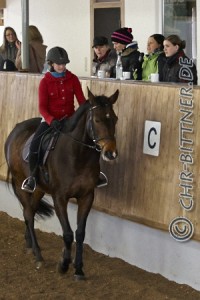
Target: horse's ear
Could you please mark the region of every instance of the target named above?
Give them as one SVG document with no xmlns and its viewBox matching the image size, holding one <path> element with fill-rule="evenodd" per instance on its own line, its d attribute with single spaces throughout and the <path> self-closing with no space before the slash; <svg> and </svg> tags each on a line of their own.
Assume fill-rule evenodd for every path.
<svg viewBox="0 0 200 300">
<path fill-rule="evenodd" d="M 115 93 L 109 97 L 109 101 L 113 104 L 117 101 L 119 94 L 119 90 L 117 89 Z"/>
<path fill-rule="evenodd" d="M 95 97 L 94 96 L 88 87 L 87 86 L 88 95 L 88 99 L 91 104 L 93 103 L 91 102 L 93 102 Z"/>
</svg>

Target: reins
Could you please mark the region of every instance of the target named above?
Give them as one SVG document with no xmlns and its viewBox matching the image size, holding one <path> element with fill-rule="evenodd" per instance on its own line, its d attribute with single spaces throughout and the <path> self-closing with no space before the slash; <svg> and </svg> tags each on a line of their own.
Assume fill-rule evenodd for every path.
<svg viewBox="0 0 200 300">
<path fill-rule="evenodd" d="M 101 152 L 101 149 L 99 145 L 94 143 L 94 145 L 90 145 L 85 143 L 84 142 L 79 140 L 75 138 L 69 134 L 66 134 L 76 142 L 82 145 L 91 149 L 93 149 L 99 152 Z"/>
</svg>

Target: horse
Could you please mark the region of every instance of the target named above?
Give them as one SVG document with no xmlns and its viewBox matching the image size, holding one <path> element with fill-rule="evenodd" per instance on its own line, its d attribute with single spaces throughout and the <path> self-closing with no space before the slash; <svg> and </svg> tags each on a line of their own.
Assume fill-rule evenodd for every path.
<svg viewBox="0 0 200 300">
<path fill-rule="evenodd" d="M 37 269 L 41 268 L 44 260 L 39 246 L 34 228 L 34 222 L 37 217 L 51 217 L 55 210 L 62 229 L 64 246 L 60 260 L 57 266 L 58 271 L 62 274 L 67 272 L 72 261 L 71 255 L 72 245 L 75 237 L 75 256 L 73 263 L 75 269 L 74 276 L 78 281 L 86 278 L 83 269 L 83 246 L 85 235 L 86 221 L 94 200 L 94 191 L 98 181 L 100 170 L 100 158 L 108 162 L 117 158 L 117 150 L 115 134 L 115 128 L 118 119 L 113 109 L 113 105 L 117 100 L 119 93 L 118 89 L 114 94 L 109 97 L 104 95 L 96 96 L 88 89 L 88 98 L 85 103 L 80 106 L 70 118 L 64 120 L 64 124 L 60 132 L 54 150 L 49 152 L 45 165 L 40 164 L 36 190 L 31 194 L 21 189 L 22 183 L 29 174 L 29 167 L 28 162 L 23 159 L 23 151 L 28 139 L 32 136 L 41 122 L 41 118 L 35 118 L 29 119 L 17 124 L 8 136 L 4 146 L 6 160 L 8 168 L 6 182 L 11 185 L 15 194 L 22 206 L 25 223 L 25 239 L 27 251 L 32 252 L 35 257 L 35 263 Z M 67 206 L 70 198 L 75 198 L 78 207 L 77 212 L 77 227 L 75 233 L 71 229 L 68 217 Z M 52 205 L 43 198 L 45 194 L 50 194 L 53 200 Z"/>
</svg>

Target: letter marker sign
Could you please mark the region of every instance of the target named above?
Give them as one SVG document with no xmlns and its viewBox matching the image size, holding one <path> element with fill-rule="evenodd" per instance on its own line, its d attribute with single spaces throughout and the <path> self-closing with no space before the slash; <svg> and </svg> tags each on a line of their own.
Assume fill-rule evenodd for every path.
<svg viewBox="0 0 200 300">
<path fill-rule="evenodd" d="M 143 149 L 143 153 L 148 154 L 154 156 L 159 156 L 160 140 L 161 127 L 161 123 L 159 122 L 150 121 L 146 120 L 145 122 L 144 139 Z"/>
</svg>

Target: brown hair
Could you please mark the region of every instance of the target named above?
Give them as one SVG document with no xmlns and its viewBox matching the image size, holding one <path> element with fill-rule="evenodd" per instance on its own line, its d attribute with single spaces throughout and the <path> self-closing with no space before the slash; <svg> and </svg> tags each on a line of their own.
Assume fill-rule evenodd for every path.
<svg viewBox="0 0 200 300">
<path fill-rule="evenodd" d="M 17 38 L 18 40 L 17 35 L 15 31 L 12 27 L 5 27 L 3 34 L 3 43 L 1 47 L 2 52 L 5 52 L 7 50 L 9 42 L 7 40 L 6 35 L 6 31 L 9 30 L 12 32 L 16 39 L 17 41 Z"/>
<path fill-rule="evenodd" d="M 43 38 L 37 27 L 33 25 L 30 25 L 28 31 L 29 37 L 29 41 L 34 41 L 32 40 L 37 41 L 38 41 L 42 43 L 43 43 Z"/>
<path fill-rule="evenodd" d="M 161 34 L 154 34 L 149 37 L 151 37 L 160 45 L 159 49 L 162 50 L 163 50 L 164 46 L 163 47 L 163 43 L 165 39 L 165 37 Z"/>
<path fill-rule="evenodd" d="M 186 43 L 185 40 L 181 40 L 179 36 L 177 35 L 170 35 L 164 39 L 167 40 L 171 42 L 174 46 L 178 45 L 180 50 L 184 49 L 186 47 Z"/>
</svg>

